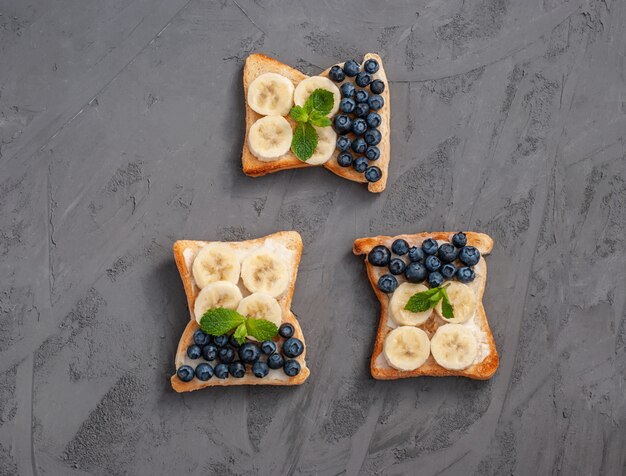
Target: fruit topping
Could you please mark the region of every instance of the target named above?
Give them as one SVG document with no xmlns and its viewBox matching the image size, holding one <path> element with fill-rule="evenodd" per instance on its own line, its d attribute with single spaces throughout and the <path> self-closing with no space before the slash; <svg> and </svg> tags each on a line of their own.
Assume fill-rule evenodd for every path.
<svg viewBox="0 0 626 476">
<path fill-rule="evenodd" d="M 356 118 L 352 123 L 352 129 L 351 127 L 352 132 L 356 135 L 360 135 L 364 134 L 367 129 L 367 125 L 365 119 L 361 118 Z"/>
<path fill-rule="evenodd" d="M 293 325 L 288 323 L 284 323 L 286 324 L 282 324 L 279 328 L 279 335 L 285 338 L 289 338 L 293 336 L 295 330 Z"/>
<path fill-rule="evenodd" d="M 300 339 L 294 337 L 290 337 L 283 343 L 282 347 L 282 351 L 285 356 L 292 358 L 294 358 L 302 354 L 304 350 L 304 345 Z"/>
<path fill-rule="evenodd" d="M 193 337 L 194 343 L 202 347 L 203 346 L 209 344 L 210 340 L 210 336 L 204 333 L 202 330 L 198 329 L 194 333 Z"/>
<path fill-rule="evenodd" d="M 210 361 L 212 361 L 216 359 L 218 354 L 218 349 L 215 345 L 211 344 L 207 344 L 209 345 L 205 345 L 202 349 L 202 356 L 205 360 Z"/>
<path fill-rule="evenodd" d="M 349 150 L 351 145 L 351 139 L 347 136 L 343 135 L 345 136 L 339 136 L 336 143 L 336 147 L 342 152 L 345 152 Z"/>
<path fill-rule="evenodd" d="M 343 167 L 348 167 L 352 165 L 353 159 L 352 155 L 348 152 L 343 152 L 338 155 L 337 160 L 338 164 Z"/>
<path fill-rule="evenodd" d="M 451 263 L 456 259 L 457 255 L 457 250 L 452 244 L 448 243 L 444 243 L 439 247 L 438 252 L 438 256 L 440 260 L 444 263 Z"/>
<path fill-rule="evenodd" d="M 411 297 L 418 293 L 423 292 L 429 289 L 422 284 L 402 283 L 393 294 L 389 304 L 390 315 L 394 322 L 399 325 L 420 325 L 427 321 L 432 314 L 432 309 L 430 308 L 420 312 L 413 312 L 406 309 L 407 304 Z"/>
<path fill-rule="evenodd" d="M 341 94 L 344 98 L 354 98 L 356 90 L 356 89 L 352 83 L 348 82 L 342 84 L 340 88 Z"/>
<path fill-rule="evenodd" d="M 431 238 L 427 238 L 422 244 L 422 249 L 426 255 L 434 255 L 437 253 L 438 247 L 437 241 Z"/>
<path fill-rule="evenodd" d="M 390 272 L 394 275 L 398 275 L 402 274 L 405 270 L 406 266 L 405 262 L 401 259 L 399 258 L 395 258 L 390 261 L 390 262 L 388 267 Z"/>
<path fill-rule="evenodd" d="M 474 280 L 475 278 L 475 273 L 473 269 L 469 267 L 462 267 L 460 268 L 459 268 L 456 274 L 459 281 L 463 283 L 468 283 Z"/>
<path fill-rule="evenodd" d="M 430 343 L 427 334 L 422 330 L 416 327 L 410 326 L 401 326 L 388 333 L 383 345 L 383 354 L 390 366 L 398 370 L 405 371 L 411 371 L 416 369 L 425 363 L 430 354 Z"/>
<path fill-rule="evenodd" d="M 442 274 L 438 271 L 434 271 L 429 274 L 427 279 L 428 283 L 431 288 L 438 287 L 442 285 L 444 281 L 444 278 Z"/>
<path fill-rule="evenodd" d="M 241 276 L 243 283 L 248 290 L 253 293 L 264 293 L 272 297 L 276 297 L 282 294 L 289 285 L 290 277 L 286 261 L 278 254 L 265 248 L 262 248 L 250 254 L 243 260 L 241 268 Z"/>
<path fill-rule="evenodd" d="M 199 363 L 195 370 L 195 377 L 202 381 L 207 381 L 212 377 L 214 373 L 214 369 L 210 364 L 206 363 Z"/>
<path fill-rule="evenodd" d="M 352 149 L 355 153 L 363 154 L 366 150 L 367 148 L 367 144 L 366 141 L 361 137 L 359 137 L 352 141 L 351 147 Z"/>
<path fill-rule="evenodd" d="M 239 348 L 240 346 L 239 342 L 236 339 L 235 334 L 232 334 L 229 338 L 229 345 L 233 347 L 234 348 Z"/>
<path fill-rule="evenodd" d="M 457 271 L 456 267 L 452 264 L 450 263 L 446 263 L 448 264 L 443 265 L 439 271 L 445 279 L 451 279 L 455 275 Z"/>
<path fill-rule="evenodd" d="M 253 374 L 258 378 L 262 378 L 266 377 L 269 373 L 269 367 L 267 363 L 262 361 L 258 361 L 253 364 L 252 369 Z"/>
<path fill-rule="evenodd" d="M 331 108 L 327 115 L 330 117 L 338 112 L 341 95 L 337 86 L 328 78 L 321 76 L 312 76 L 301 81 L 295 89 L 294 94 L 294 103 L 298 106 L 304 106 L 307 100 L 312 94 L 315 91 L 320 89 L 328 91 L 333 94 L 333 103 Z"/>
<path fill-rule="evenodd" d="M 227 345 L 229 339 L 229 335 L 224 334 L 224 335 L 215 336 L 214 338 L 214 342 L 217 347 L 223 347 Z"/>
<path fill-rule="evenodd" d="M 379 70 L 379 66 L 378 62 L 374 59 L 369 59 L 364 62 L 363 67 L 364 71 L 370 74 L 374 74 L 375 73 Z"/>
<path fill-rule="evenodd" d="M 239 356 L 241 361 L 245 363 L 251 363 L 257 361 L 260 357 L 261 353 L 258 347 L 254 344 L 250 342 L 245 342 L 239 349 Z"/>
<path fill-rule="evenodd" d="M 382 172 L 380 168 L 375 166 L 369 166 L 365 171 L 364 175 L 367 181 L 372 182 L 376 182 L 382 178 Z"/>
<path fill-rule="evenodd" d="M 374 128 L 378 128 L 382 122 L 382 119 L 380 115 L 376 112 L 371 112 L 367 115 L 366 120 L 366 122 L 369 127 Z"/>
<path fill-rule="evenodd" d="M 184 382 L 188 382 L 192 380 L 194 376 L 194 370 L 191 366 L 187 365 L 181 365 L 177 370 L 177 375 L 180 380 Z"/>
<path fill-rule="evenodd" d="M 379 159 L 380 157 L 380 151 L 378 147 L 374 146 L 370 146 L 366 148 L 365 155 L 370 161 L 375 161 Z"/>
<path fill-rule="evenodd" d="M 370 111 L 370 106 L 366 103 L 357 103 L 355 110 L 355 113 L 356 117 L 361 118 L 366 118 Z"/>
<path fill-rule="evenodd" d="M 370 91 L 374 94 L 379 94 L 383 93 L 385 89 L 385 85 L 383 81 L 379 79 L 376 79 L 370 83 Z"/>
<path fill-rule="evenodd" d="M 358 63 L 354 60 L 350 60 L 344 63 L 343 70 L 346 75 L 350 77 L 355 77 L 359 72 L 360 68 Z"/>
<path fill-rule="evenodd" d="M 424 253 L 422 249 L 419 247 L 414 246 L 409 249 L 408 255 L 411 262 L 415 262 L 422 261 L 424 257 Z"/>
<path fill-rule="evenodd" d="M 282 115 L 270 115 L 258 119 L 250 128 L 248 136 L 248 145 L 253 155 L 259 160 L 266 162 L 275 161 L 287 153 L 290 149 L 293 137 L 293 131 L 288 121 Z"/>
<path fill-rule="evenodd" d="M 385 293 L 390 293 L 394 292 L 398 285 L 397 279 L 393 276 L 389 274 L 384 274 L 379 278 L 378 282 L 378 286 L 379 290 Z"/>
<path fill-rule="evenodd" d="M 346 76 L 342 68 L 338 65 L 334 65 L 330 70 L 329 72 L 329 76 L 332 81 L 336 82 L 340 82 L 344 81 Z"/>
<path fill-rule="evenodd" d="M 474 316 L 478 302 L 474 291 L 468 286 L 459 282 L 452 282 L 446 285 L 445 290 L 449 303 L 453 309 L 453 317 L 446 317 L 443 312 L 443 299 L 436 303 L 435 309 L 439 315 L 449 322 L 458 323 L 466 322 Z"/>
<path fill-rule="evenodd" d="M 460 248 L 464 247 L 467 243 L 467 238 L 464 232 L 459 232 L 455 234 L 454 234 L 452 238 L 452 243 L 455 247 Z"/>
<path fill-rule="evenodd" d="M 365 141 L 368 145 L 373 146 L 377 145 L 381 142 L 382 138 L 382 135 L 378 129 L 368 129 L 365 133 L 363 137 L 364 137 Z"/>
<path fill-rule="evenodd" d="M 261 348 L 262 352 L 266 355 L 270 355 L 276 352 L 277 350 L 277 346 L 275 342 L 274 341 L 266 340 L 268 341 L 263 341 L 261 344 Z"/>
<path fill-rule="evenodd" d="M 218 363 L 214 368 L 214 374 L 217 378 L 222 379 L 227 379 L 229 375 L 229 371 L 228 367 L 229 366 L 224 363 Z"/>
<path fill-rule="evenodd" d="M 372 248 L 368 254 L 367 258 L 369 263 L 375 266 L 387 266 L 390 262 L 391 257 L 391 253 L 389 249 L 382 245 L 379 245 Z"/>
<path fill-rule="evenodd" d="M 202 353 L 201 347 L 195 344 L 190 346 L 187 349 L 187 356 L 191 359 L 197 359 L 201 357 Z"/>
<path fill-rule="evenodd" d="M 239 361 L 237 361 L 230 363 L 228 367 L 229 374 L 236 378 L 243 378 L 245 375 L 245 367 L 243 363 Z"/>
<path fill-rule="evenodd" d="M 364 71 L 358 73 L 355 79 L 356 84 L 361 87 L 363 88 L 368 86 L 371 82 L 371 75 Z"/>
<path fill-rule="evenodd" d="M 272 369 L 278 369 L 282 368 L 284 364 L 284 360 L 282 356 L 278 353 L 273 353 L 268 357 L 267 362 L 269 368 Z"/>
<path fill-rule="evenodd" d="M 441 266 L 441 262 L 438 257 L 434 255 L 430 255 L 425 258 L 424 264 L 427 270 L 431 272 L 437 271 L 439 270 Z"/>
<path fill-rule="evenodd" d="M 405 272 L 405 276 L 407 280 L 412 283 L 420 283 L 426 279 L 428 272 L 424 265 L 420 262 L 412 262 L 407 265 Z"/>
<path fill-rule="evenodd" d="M 402 239 L 396 239 L 392 244 L 391 249 L 394 254 L 401 256 L 407 254 L 409 251 L 409 245 L 406 240 Z"/>
<path fill-rule="evenodd" d="M 357 90 L 355 93 L 355 101 L 358 103 L 366 103 L 368 99 L 369 95 L 366 90 Z"/>
<path fill-rule="evenodd" d="M 373 95 L 368 98 L 368 104 L 371 110 L 375 110 L 373 111 L 380 110 L 384 105 L 384 100 L 382 96 L 378 95 Z"/>
<path fill-rule="evenodd" d="M 350 132 L 351 130 L 352 121 L 348 115 L 340 114 L 335 117 L 334 122 L 334 127 L 336 132 L 340 134 L 344 134 Z"/>
<path fill-rule="evenodd" d="M 366 157 L 359 157 L 355 159 L 353 163 L 353 167 L 357 172 L 362 173 L 366 171 L 368 167 L 368 161 Z"/>
<path fill-rule="evenodd" d="M 356 102 L 351 98 L 343 98 L 340 103 L 340 108 L 342 112 L 347 113 L 351 113 L 355 110 L 356 104 Z"/>
<path fill-rule="evenodd" d="M 478 352 L 478 342 L 472 331 L 466 327 L 460 324 L 446 324 L 438 328 L 431 340 L 431 350 L 433 357 L 438 364 L 443 367 L 450 370 L 461 370 L 470 366 L 473 362 Z"/>
<path fill-rule="evenodd" d="M 218 353 L 220 361 L 223 363 L 230 363 L 234 361 L 235 356 L 235 352 L 233 348 L 229 347 L 224 347 L 220 349 L 219 349 Z"/>
<path fill-rule="evenodd" d="M 301 367 L 299 363 L 295 360 L 286 360 L 284 363 L 283 369 L 284 373 L 290 377 L 294 377 L 300 373 Z"/>
<path fill-rule="evenodd" d="M 464 264 L 468 266 L 474 266 L 479 262 L 480 258 L 480 254 L 479 250 L 472 246 L 464 246 L 460 251 L 458 257 L 460 261 Z"/>
<path fill-rule="evenodd" d="M 292 82 L 286 77 L 276 73 L 265 73 L 254 79 L 248 88 L 247 99 L 247 103 L 249 107 L 259 114 L 266 116 L 273 115 L 284 116 L 288 114 L 293 104 L 294 86 Z"/>
</svg>

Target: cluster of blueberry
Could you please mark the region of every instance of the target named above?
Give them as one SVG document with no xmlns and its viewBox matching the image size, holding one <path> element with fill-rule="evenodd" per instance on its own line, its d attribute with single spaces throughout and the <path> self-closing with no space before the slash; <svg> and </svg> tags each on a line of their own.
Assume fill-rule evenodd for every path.
<svg viewBox="0 0 626 476">
<path fill-rule="evenodd" d="M 340 152 L 337 158 L 339 165 L 343 167 L 353 167 L 357 172 L 362 173 L 369 182 L 375 182 L 381 179 L 382 173 L 380 168 L 369 163 L 379 159 L 381 153 L 377 145 L 382 141 L 382 135 L 378 128 L 382 122 L 381 116 L 376 112 L 384 106 L 384 99 L 380 94 L 385 90 L 385 83 L 379 79 L 372 79 L 372 75 L 380 69 L 377 60 L 369 59 L 363 65 L 363 72 L 356 61 L 352 60 L 346 62 L 343 67 L 336 65 L 331 68 L 329 76 L 334 82 L 341 83 L 348 77 L 355 77 L 356 88 L 352 82 L 345 82 L 340 87 L 342 98 L 340 104 L 341 113 L 334 118 L 334 127 L 339 136 L 337 140 L 337 147 Z M 369 85 L 370 95 L 366 89 Z"/>
<path fill-rule="evenodd" d="M 187 356 L 193 360 L 203 357 L 206 362 L 199 363 L 195 369 L 188 365 L 182 365 L 177 370 L 178 378 L 184 382 L 189 382 L 195 377 L 202 381 L 206 381 L 214 376 L 223 380 L 229 377 L 242 378 L 246 373 L 246 364 L 251 364 L 253 374 L 260 379 L 268 375 L 270 369 L 283 369 L 284 373 L 290 377 L 297 376 L 301 369 L 299 362 L 293 359 L 303 353 L 304 347 L 302 341 L 297 338 L 293 337 L 294 327 L 288 323 L 280 325 L 279 334 L 285 339 L 281 345 L 282 355 L 278 351 L 277 343 L 273 341 L 264 341 L 260 344 L 249 342 L 239 345 L 233 336 L 223 335 L 212 337 L 197 329 L 193 337 L 194 343 L 187 348 Z M 214 366 L 209 363 L 216 360 L 220 361 Z M 266 356 L 265 360 L 261 360 L 262 356 Z M 239 360 L 234 360 L 238 354 Z"/>
<path fill-rule="evenodd" d="M 403 274 L 410 283 L 422 283 L 425 279 L 430 287 L 441 286 L 445 280 L 449 280 L 455 277 L 460 282 L 467 283 L 476 279 L 473 267 L 479 262 L 480 256 L 479 250 L 472 246 L 467 246 L 467 237 L 462 231 L 452 236 L 452 244 L 446 243 L 439 246 L 436 240 L 429 238 L 424 240 L 421 247 L 411 246 L 403 239 L 398 239 L 393 242 L 390 250 L 386 247 L 381 245 L 373 247 L 368 256 L 368 262 L 374 266 L 387 266 L 391 274 L 384 274 L 379 278 L 378 287 L 382 292 L 391 293 L 397 288 L 398 282 L 395 276 Z M 400 256 L 408 255 L 409 261 L 408 265 Z M 453 264 L 458 258 L 460 266 Z M 399 257 L 392 258 L 392 252 Z"/>
</svg>

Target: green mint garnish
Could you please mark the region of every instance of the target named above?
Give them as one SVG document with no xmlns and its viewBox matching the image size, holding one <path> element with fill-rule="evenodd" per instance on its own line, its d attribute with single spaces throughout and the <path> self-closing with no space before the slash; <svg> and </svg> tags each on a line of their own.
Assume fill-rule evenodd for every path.
<svg viewBox="0 0 626 476">
<path fill-rule="evenodd" d="M 414 313 L 423 312 L 431 308 L 435 307 L 440 300 L 442 301 L 442 316 L 448 319 L 454 318 L 454 314 L 453 307 L 449 300 L 445 287 L 436 287 L 413 295 L 408 301 L 404 309 Z"/>
<path fill-rule="evenodd" d="M 206 311 L 201 318 L 200 327 L 205 333 L 215 336 L 226 334 L 234 330 L 233 337 L 241 344 L 244 342 L 247 336 L 251 336 L 260 341 L 266 340 L 270 340 L 278 334 L 278 329 L 276 325 L 270 321 L 263 319 L 251 318 L 247 318 L 236 311 L 223 308 L 214 308 Z"/>
<path fill-rule="evenodd" d="M 293 135 L 291 147 L 292 152 L 302 161 L 306 161 L 313 155 L 318 143 L 318 136 L 316 131 L 313 126 L 320 127 L 327 127 L 331 125 L 331 121 L 327 116 L 330 112 L 334 104 L 334 96 L 332 92 L 322 89 L 316 89 L 310 95 L 303 106 L 295 106 L 291 109 L 290 114 L 292 118 L 297 124 Z"/>
</svg>

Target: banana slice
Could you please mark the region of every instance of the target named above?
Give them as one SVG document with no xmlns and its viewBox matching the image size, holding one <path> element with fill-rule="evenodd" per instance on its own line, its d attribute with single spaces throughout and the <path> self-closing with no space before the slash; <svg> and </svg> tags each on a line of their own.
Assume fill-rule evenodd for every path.
<svg viewBox="0 0 626 476">
<path fill-rule="evenodd" d="M 292 82 L 286 77 L 276 73 L 266 73 L 257 77 L 248 87 L 247 102 L 250 107 L 256 112 L 263 115 L 275 115 L 286 116 L 290 111 L 293 105 L 294 86 Z"/>
<path fill-rule="evenodd" d="M 461 370 L 470 366 L 475 359 L 478 351 L 478 342 L 472 331 L 466 327 L 460 324 L 445 324 L 438 328 L 431 341 L 431 351 L 434 358 L 439 365 L 450 370 Z"/>
<path fill-rule="evenodd" d="M 412 312 L 404 309 L 408 301 L 414 294 L 429 290 L 426 286 L 419 284 L 403 283 L 395 290 L 390 301 L 391 317 L 395 323 L 399 325 L 412 326 L 423 324 L 431 315 L 433 311 L 432 308 L 422 312 Z"/>
<path fill-rule="evenodd" d="M 192 270 L 193 276 L 197 286 L 201 289 L 205 287 L 209 284 L 218 281 L 229 281 L 233 283 L 237 283 L 239 279 L 240 269 L 240 264 L 236 254 L 227 245 L 216 243 L 206 245 L 206 246 L 200 250 L 193 263 Z"/>
<path fill-rule="evenodd" d="M 197 297 L 194 304 L 194 314 L 197 322 L 199 323 L 203 315 L 207 310 L 221 307 L 234 310 L 236 309 L 242 299 L 242 294 L 238 286 L 229 281 L 219 281 L 209 284 L 201 290 Z"/>
<path fill-rule="evenodd" d="M 282 319 L 282 311 L 279 304 L 276 299 L 269 295 L 264 293 L 254 293 L 241 300 L 237 308 L 237 312 L 247 317 L 253 318 L 264 319 L 268 320 L 274 323 L 277 327 L 281 325 Z"/>
<path fill-rule="evenodd" d="M 332 127 L 313 127 L 316 129 L 318 136 L 318 144 L 313 154 L 306 162 L 307 164 L 314 165 L 318 165 L 323 164 L 331 158 L 336 147 L 337 135 Z"/>
<path fill-rule="evenodd" d="M 256 293 L 260 292 L 268 294 L 272 297 L 276 297 L 283 293 L 289 284 L 289 275 L 287 263 L 278 254 L 266 249 L 259 249 L 246 257 L 242 263 L 241 277 L 246 288 L 252 293 Z"/>
<path fill-rule="evenodd" d="M 422 330 L 416 327 L 408 326 L 401 326 L 391 331 L 387 336 L 383 345 L 383 354 L 390 366 L 398 370 L 405 371 L 415 370 L 426 362 L 430 353 L 430 343 L 427 334 Z"/>
<path fill-rule="evenodd" d="M 328 116 L 333 116 L 338 111 L 341 98 L 340 92 L 336 85 L 328 78 L 320 76 L 313 76 L 301 81 L 295 89 L 294 96 L 294 101 L 296 105 L 303 106 L 308 98 L 315 89 L 324 89 L 330 91 L 334 96 L 334 104 L 332 109 Z"/>
<path fill-rule="evenodd" d="M 442 310 L 442 301 L 439 301 L 435 307 L 438 314 L 448 323 L 462 323 L 467 321 L 474 316 L 478 302 L 474 291 L 468 286 L 462 283 L 453 281 L 446 288 L 449 299 L 453 307 L 454 317 L 449 319 L 443 317 Z"/>
<path fill-rule="evenodd" d="M 248 144 L 251 151 L 259 160 L 267 162 L 273 161 L 278 159 L 289 151 L 292 142 L 293 132 L 290 124 L 285 118 L 279 115 L 271 115 L 258 119 L 250 128 L 248 138 Z"/>
</svg>

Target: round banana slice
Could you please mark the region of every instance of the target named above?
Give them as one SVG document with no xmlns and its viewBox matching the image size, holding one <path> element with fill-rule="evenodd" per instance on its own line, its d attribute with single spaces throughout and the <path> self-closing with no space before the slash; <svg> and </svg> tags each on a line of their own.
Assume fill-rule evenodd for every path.
<svg viewBox="0 0 626 476">
<path fill-rule="evenodd" d="M 193 263 L 192 270 L 193 276 L 197 286 L 201 289 L 211 283 L 218 281 L 229 281 L 233 283 L 237 283 L 239 279 L 240 269 L 240 263 L 235 252 L 226 245 L 218 243 L 213 243 L 207 245 L 200 250 Z"/>
<path fill-rule="evenodd" d="M 254 293 L 241 300 L 236 311 L 245 316 L 250 318 L 265 319 L 274 323 L 277 327 L 281 325 L 282 319 L 282 311 L 280 306 L 276 299 L 269 295 L 264 293 Z"/>
<path fill-rule="evenodd" d="M 207 310 L 218 308 L 223 308 L 235 310 L 242 299 L 242 294 L 238 286 L 229 281 L 219 281 L 209 284 L 201 290 L 196 299 L 194 305 L 194 316 L 199 324 L 203 315 Z"/>
<path fill-rule="evenodd" d="M 257 77 L 248 87 L 247 102 L 250 107 L 256 112 L 263 115 L 277 115 L 286 116 L 290 111 L 293 105 L 294 86 L 292 82 L 286 77 L 276 73 L 266 73 Z"/>
<path fill-rule="evenodd" d="M 450 370 L 461 370 L 470 366 L 475 360 L 478 350 L 478 341 L 471 330 L 460 324 L 446 324 L 439 327 L 431 340 L 431 351 L 434 358 L 439 365 Z"/>
<path fill-rule="evenodd" d="M 317 89 L 324 89 L 330 91 L 334 96 L 334 102 L 333 107 L 328 116 L 333 116 L 339 109 L 339 105 L 341 98 L 340 92 L 336 85 L 328 78 L 320 76 L 313 76 L 301 81 L 295 89 L 294 96 L 294 101 L 296 105 L 303 106 L 311 93 Z"/>
<path fill-rule="evenodd" d="M 462 283 L 453 281 L 446 288 L 450 303 L 453 307 L 454 318 L 445 318 L 442 313 L 442 300 L 439 301 L 435 307 L 438 314 L 448 323 L 462 323 L 467 321 L 473 317 L 475 313 L 478 304 L 476 296 L 473 290 L 468 286 Z"/>
<path fill-rule="evenodd" d="M 313 127 L 316 129 L 318 136 L 318 144 L 313 154 L 306 162 L 307 164 L 314 165 L 318 165 L 323 164 L 331 158 L 336 147 L 337 135 L 331 126 L 327 127 Z"/>
<path fill-rule="evenodd" d="M 387 336 L 383 345 L 383 354 L 390 366 L 398 370 L 405 371 L 411 371 L 416 369 L 425 363 L 429 356 L 430 352 L 430 343 L 427 334 L 422 330 L 416 327 L 408 326 L 401 326 L 391 331 Z"/>
<path fill-rule="evenodd" d="M 293 132 L 290 124 L 285 118 L 279 115 L 271 115 L 258 119 L 250 128 L 248 136 L 248 143 L 251 153 L 262 161 L 268 162 L 275 161 L 288 152 L 291 146 Z"/>
<path fill-rule="evenodd" d="M 242 261 L 241 277 L 246 288 L 252 293 L 256 293 L 260 292 L 276 297 L 283 293 L 289 284 L 289 273 L 287 263 L 278 254 L 266 249 L 259 249 L 248 256 Z"/>
<path fill-rule="evenodd" d="M 428 290 L 428 288 L 422 284 L 402 283 L 394 292 L 391 298 L 390 305 L 391 317 L 395 323 L 399 325 L 412 326 L 423 324 L 431 315 L 433 311 L 432 308 L 422 312 L 412 312 L 404 309 L 408 301 L 414 294 Z"/>
</svg>

